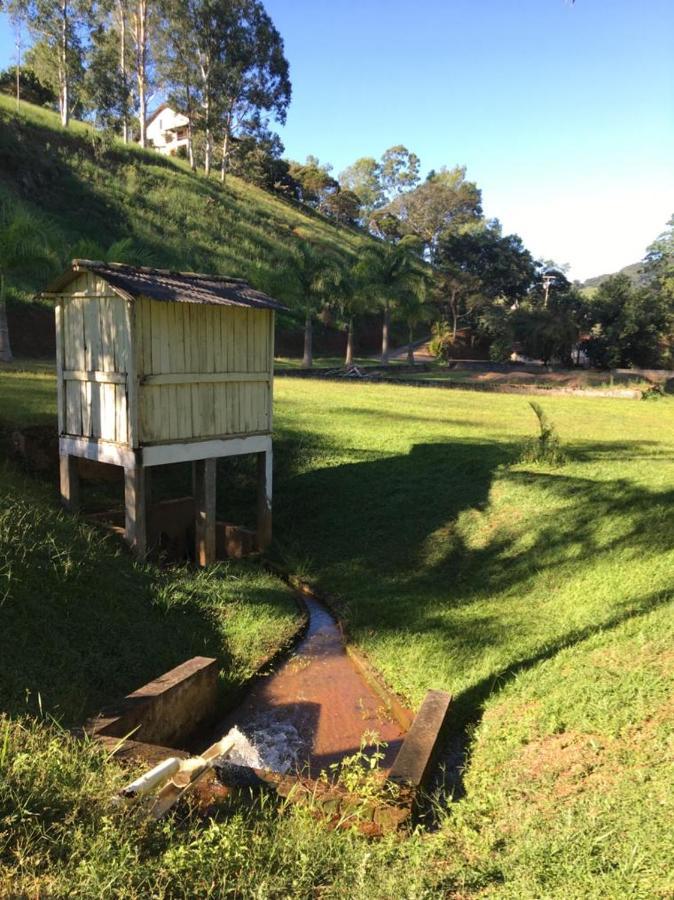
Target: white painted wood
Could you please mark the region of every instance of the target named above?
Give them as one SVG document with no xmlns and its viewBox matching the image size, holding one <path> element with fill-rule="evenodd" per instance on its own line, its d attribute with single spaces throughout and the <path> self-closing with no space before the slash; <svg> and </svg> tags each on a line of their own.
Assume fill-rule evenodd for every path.
<svg viewBox="0 0 674 900">
<path fill-rule="evenodd" d="M 61 452 L 59 461 L 60 465 L 60 491 L 61 499 L 65 507 L 71 511 L 76 511 L 79 507 L 80 494 L 79 487 L 79 476 L 77 466 L 77 458 L 73 455 Z"/>
<path fill-rule="evenodd" d="M 138 387 L 139 379 L 139 355 L 142 359 L 143 348 L 142 339 L 139 333 L 138 321 L 139 316 L 134 304 L 129 302 L 124 304 L 124 330 L 128 336 L 127 357 L 126 362 L 127 378 L 123 395 L 117 394 L 117 415 L 124 418 L 123 424 L 119 417 L 117 426 L 118 440 L 122 440 L 122 433 L 124 442 L 128 442 L 130 446 L 135 447 L 139 445 L 139 395 Z"/>
<path fill-rule="evenodd" d="M 216 561 L 216 458 L 206 458 L 193 461 L 193 491 L 195 511 L 195 556 L 197 563 L 201 566 L 206 566 Z"/>
<path fill-rule="evenodd" d="M 65 369 L 62 373 L 64 381 L 80 381 L 84 382 L 88 381 L 106 384 L 125 384 L 128 376 L 123 372 L 119 372 L 95 370 L 86 371 Z"/>
<path fill-rule="evenodd" d="M 271 450 L 271 439 L 269 435 L 261 434 L 209 440 L 163 444 L 144 447 L 142 451 L 143 463 L 147 466 L 159 465 L 210 458 L 231 456 L 255 453 Z"/>
<path fill-rule="evenodd" d="M 143 464 L 133 464 L 125 467 L 125 538 L 138 558 L 143 559 L 147 551 L 147 511 L 150 504 L 150 472 Z"/>
<path fill-rule="evenodd" d="M 147 375 L 142 378 L 141 385 L 168 385 L 199 384 L 211 384 L 229 382 L 267 382 L 270 378 L 270 371 L 253 371 L 251 372 L 188 372 L 171 374 Z"/>
<path fill-rule="evenodd" d="M 55 327 L 56 361 L 57 397 L 57 411 L 58 431 L 59 435 L 65 432 L 65 395 L 63 375 L 64 331 L 63 311 L 64 301 L 59 299 L 55 306 Z"/>
<path fill-rule="evenodd" d="M 267 451 L 257 453 L 257 475 L 258 481 L 257 492 L 257 523 L 256 540 L 257 548 L 262 551 L 266 549 L 271 542 L 272 534 L 272 479 L 273 463 L 271 445 Z"/>
<path fill-rule="evenodd" d="M 59 452 L 61 456 L 67 455 L 84 458 L 100 462 L 126 467 L 135 464 L 136 458 L 133 451 L 127 447 L 108 442 L 103 442 L 93 439 L 89 439 L 82 437 L 61 437 L 59 443 Z"/>
</svg>

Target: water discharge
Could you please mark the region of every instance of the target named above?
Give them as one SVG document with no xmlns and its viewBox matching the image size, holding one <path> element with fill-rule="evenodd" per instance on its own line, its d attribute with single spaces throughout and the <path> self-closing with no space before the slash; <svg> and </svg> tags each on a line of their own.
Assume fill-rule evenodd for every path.
<svg viewBox="0 0 674 900">
<path fill-rule="evenodd" d="M 381 698 L 363 678 L 346 652 L 340 627 L 326 608 L 313 598 L 305 598 L 310 617 L 307 632 L 290 657 L 284 661 L 269 675 L 254 683 L 240 706 L 225 718 L 216 729 L 218 737 L 226 733 L 237 738 L 234 749 L 227 759 L 228 764 L 285 773 L 308 770 L 314 776 L 332 764 L 358 751 L 365 735 L 374 733 L 387 745 L 384 765 L 390 765 L 402 741 L 403 730 L 387 711 Z"/>
</svg>

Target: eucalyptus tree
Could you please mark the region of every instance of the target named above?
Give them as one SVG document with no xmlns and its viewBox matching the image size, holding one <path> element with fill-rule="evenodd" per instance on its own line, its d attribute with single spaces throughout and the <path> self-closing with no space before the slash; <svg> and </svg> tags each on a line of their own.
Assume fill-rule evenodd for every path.
<svg viewBox="0 0 674 900">
<path fill-rule="evenodd" d="M 439 238 L 451 230 L 457 230 L 478 223 L 482 220 L 481 193 L 476 184 L 466 180 L 466 168 L 458 166 L 450 170 L 444 168 L 437 172 L 431 171 L 425 181 L 413 189 L 399 194 L 386 209 L 398 218 L 404 233 L 415 235 L 424 242 L 428 256 L 432 263 Z"/>
<path fill-rule="evenodd" d="M 56 265 L 57 258 L 50 246 L 50 229 L 46 221 L 30 213 L 16 201 L 5 196 L 0 196 L 0 361 L 9 362 L 13 359 L 8 325 L 6 303 L 8 286 L 12 279 L 24 274 L 33 277 L 46 274 Z"/>
<path fill-rule="evenodd" d="M 37 44 L 44 48 L 43 59 L 48 60 L 54 72 L 53 81 L 58 100 L 61 123 L 64 127 L 68 126 L 73 104 L 71 90 L 73 73 L 82 69 L 83 49 L 82 38 L 91 26 L 94 6 L 93 0 L 8 0 L 5 7 L 10 16 L 16 16 L 25 21 Z"/>
<path fill-rule="evenodd" d="M 236 0 L 232 5 L 236 12 L 236 20 L 230 39 L 226 42 L 219 72 L 220 95 L 219 100 L 219 127 L 222 137 L 221 180 L 225 181 L 228 167 L 232 141 L 244 135 L 248 137 L 265 134 L 270 119 L 285 125 L 287 109 L 291 98 L 291 88 L 288 63 L 284 53 L 283 41 L 262 3 L 257 0 Z"/>
<path fill-rule="evenodd" d="M 288 64 L 284 54 L 283 41 L 260 0 L 160 0 L 165 21 L 161 43 L 166 52 L 159 64 L 172 91 L 191 120 L 196 112 L 204 138 L 204 170 L 208 176 L 212 169 L 216 139 L 221 141 L 221 179 L 225 181 L 233 141 L 243 136 L 248 137 L 266 133 L 269 118 L 284 123 L 291 92 Z"/>
</svg>

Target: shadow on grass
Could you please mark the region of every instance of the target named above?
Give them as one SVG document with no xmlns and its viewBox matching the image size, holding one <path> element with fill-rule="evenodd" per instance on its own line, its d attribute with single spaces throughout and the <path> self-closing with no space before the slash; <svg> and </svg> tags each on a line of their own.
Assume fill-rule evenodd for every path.
<svg viewBox="0 0 674 900">
<path fill-rule="evenodd" d="M 136 565 L 120 541 L 59 510 L 50 500 L 47 491 L 7 467 L 0 472 L 2 511 L 0 515 L 0 657 L 3 669 L 0 684 L 0 710 L 13 716 L 43 710 L 67 726 L 79 724 L 88 715 L 195 655 L 215 656 L 224 672 L 222 690 L 242 682 L 252 661 L 232 654 L 228 637 L 228 619 L 236 613 L 235 603 L 243 599 L 246 610 L 256 604 L 265 611 L 279 601 L 279 591 L 257 580 L 259 573 L 238 565 L 235 584 L 223 581 L 220 572 L 199 573 L 188 570 L 162 571 L 151 565 Z"/>
<path fill-rule="evenodd" d="M 428 647 L 464 660 L 467 668 L 480 669 L 480 656 L 490 652 L 505 663 L 455 696 L 454 721 L 458 729 L 478 720 L 488 695 L 522 670 L 595 633 L 667 601 L 656 593 L 652 597 L 619 599 L 607 604 L 596 623 L 561 633 L 553 617 L 535 632 L 538 609 L 532 609 L 531 622 L 523 622 L 522 597 L 540 597 L 547 577 L 554 586 L 613 553 L 625 567 L 674 548 L 674 489 L 652 490 L 623 478 L 596 480 L 568 473 L 570 469 L 522 471 L 508 466 L 520 457 L 522 443 L 463 441 L 416 444 L 408 454 L 387 457 L 362 455 L 356 461 L 303 472 L 293 477 L 287 467 L 302 466 L 300 443 L 285 448 L 277 490 L 276 537 L 284 554 L 316 575 L 324 589 L 340 595 L 349 627 L 357 634 L 429 636 Z M 607 442 L 569 448 L 572 461 L 638 459 L 649 454 L 649 443 Z M 497 472 L 500 486 L 514 487 L 513 506 L 493 507 L 488 517 L 478 517 L 486 509 Z M 463 513 L 478 514 L 477 534 L 470 539 L 471 525 L 459 522 Z M 518 522 L 520 496 L 527 498 L 523 521 Z M 520 628 L 523 632 L 511 641 L 509 631 Z"/>
</svg>

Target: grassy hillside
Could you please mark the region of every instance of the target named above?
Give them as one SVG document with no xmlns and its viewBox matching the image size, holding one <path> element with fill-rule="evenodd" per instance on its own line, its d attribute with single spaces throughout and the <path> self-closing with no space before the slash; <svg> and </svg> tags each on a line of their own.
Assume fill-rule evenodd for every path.
<svg viewBox="0 0 674 900">
<path fill-rule="evenodd" d="M 561 469 L 521 461 L 523 444 L 535 433 L 536 421 L 524 397 L 358 384 L 276 382 L 276 552 L 339 597 L 352 635 L 395 687 L 416 705 L 430 686 L 454 693 L 454 735 L 469 731 L 469 750 L 458 796 L 438 798 L 436 831 L 373 843 L 347 832 L 332 832 L 299 810 L 242 800 L 206 823 L 191 815 L 156 827 L 132 823 L 105 803 L 121 774 L 87 747 L 65 744 L 44 724 L 9 722 L 0 736 L 0 871 L 18 893 L 73 895 L 380 897 L 490 896 L 520 898 L 666 897 L 672 895 L 674 741 L 673 570 L 674 400 L 647 402 L 551 397 L 541 402 L 559 431 L 570 460 Z M 18 372 L 0 375 L 1 414 L 46 421 L 54 416 L 51 376 Z M 44 593 L 51 594 L 55 578 L 46 559 L 40 571 Z M 242 485 L 234 484 L 227 501 L 235 504 Z M 110 577 L 128 563 L 110 561 Z M 66 547 L 54 533 L 57 560 Z M 31 488 L 27 505 L 39 502 Z M 187 620 L 184 641 L 194 632 Z"/>
<path fill-rule="evenodd" d="M 12 99 L 0 95 L 0 185 L 52 222 L 55 243 L 64 262 L 71 256 L 71 248 L 80 240 L 94 241 L 105 249 L 118 240 L 129 237 L 151 264 L 164 267 L 226 273 L 248 279 L 254 286 L 291 303 L 297 293 L 292 271 L 299 233 L 345 259 L 363 248 L 372 239 L 230 176 L 224 189 L 217 180 L 192 173 L 185 163 L 104 138 L 84 124 L 73 122 L 68 130 L 61 127 L 56 114 L 24 103 L 18 116 Z M 21 284 L 25 296 L 41 286 L 40 279 L 29 274 Z"/>
</svg>

